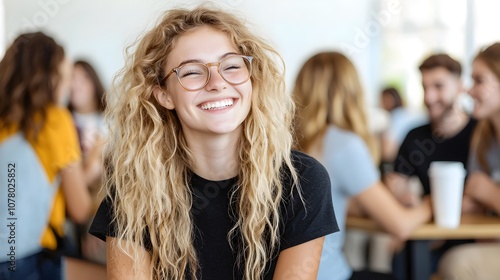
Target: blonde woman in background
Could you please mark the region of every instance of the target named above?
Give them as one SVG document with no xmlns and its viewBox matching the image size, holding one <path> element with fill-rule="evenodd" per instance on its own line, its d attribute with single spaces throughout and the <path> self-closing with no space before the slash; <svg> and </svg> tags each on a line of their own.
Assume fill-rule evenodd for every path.
<svg viewBox="0 0 500 280">
<path fill-rule="evenodd" d="M 297 147 L 322 162 L 330 176 L 334 207 L 341 231 L 326 237 L 319 270 L 318 279 L 340 280 L 353 279 L 391 279 L 389 275 L 376 274 L 372 272 L 352 272 L 343 254 L 345 222 L 348 200 L 351 199 L 361 206 L 363 211 L 375 220 L 386 230 L 398 238 L 403 240 L 418 226 L 430 220 L 431 216 L 430 200 L 426 198 L 420 206 L 409 210 L 398 203 L 398 202 L 381 182 L 376 165 L 379 156 L 376 147 L 376 143 L 368 131 L 364 107 L 364 97 L 358 75 L 354 66 L 343 54 L 336 52 L 326 52 L 314 55 L 302 67 L 296 80 L 293 96 L 297 104 L 295 127 L 297 138 Z"/>
<path fill-rule="evenodd" d="M 475 102 L 473 117 L 478 120 L 471 143 L 471 154 L 468 165 L 468 175 L 465 185 L 463 207 L 463 212 L 485 211 L 489 211 L 500 215 L 500 85 L 500 43 L 496 43 L 479 52 L 474 60 L 472 70 L 473 87 L 469 91 Z M 496 279 L 500 274 L 500 268 L 498 260 L 500 259 L 500 244 L 499 241 L 461 245 L 452 249 L 444 255 L 440 265 L 440 273 L 444 279 L 462 280 L 469 279 Z"/>
<path fill-rule="evenodd" d="M 293 139 L 290 133 L 294 104 L 284 88 L 284 77 L 277 53 L 265 42 L 251 33 L 237 17 L 217 9 L 202 6 L 191 10 L 175 9 L 167 11 L 157 25 L 142 37 L 117 80 L 117 88 L 107 96 L 108 114 L 110 123 L 109 142 L 105 148 L 106 199 L 98 210 L 90 232 L 107 241 L 107 265 L 109 279 L 316 279 L 324 236 L 338 230 L 335 221 L 327 172 L 316 160 L 300 152 L 291 151 Z"/>
</svg>

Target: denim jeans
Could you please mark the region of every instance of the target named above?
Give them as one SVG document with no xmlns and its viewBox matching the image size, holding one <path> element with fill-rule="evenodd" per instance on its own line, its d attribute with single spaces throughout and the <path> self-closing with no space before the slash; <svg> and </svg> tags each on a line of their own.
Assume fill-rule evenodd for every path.
<svg viewBox="0 0 500 280">
<path fill-rule="evenodd" d="M 15 261 L 15 271 L 9 270 L 11 263 L 7 262 L 0 263 L 0 279 L 5 280 L 62 280 L 62 274 L 61 257 L 49 257 L 41 252 L 24 258 L 19 259 Z"/>
</svg>

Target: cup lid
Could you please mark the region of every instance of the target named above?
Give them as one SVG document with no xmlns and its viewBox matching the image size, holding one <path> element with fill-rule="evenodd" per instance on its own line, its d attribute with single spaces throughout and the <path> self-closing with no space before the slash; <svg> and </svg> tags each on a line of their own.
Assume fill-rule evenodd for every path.
<svg viewBox="0 0 500 280">
<path fill-rule="evenodd" d="M 442 174 L 451 175 L 458 175 L 462 174 L 465 175 L 465 171 L 464 165 L 462 162 L 456 161 L 435 161 L 430 164 L 428 172 L 429 175 L 438 175 Z"/>
</svg>

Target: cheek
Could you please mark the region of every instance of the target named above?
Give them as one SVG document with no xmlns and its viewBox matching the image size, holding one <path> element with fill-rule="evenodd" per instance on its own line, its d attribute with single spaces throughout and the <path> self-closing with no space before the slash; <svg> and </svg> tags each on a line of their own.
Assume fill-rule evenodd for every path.
<svg viewBox="0 0 500 280">
<path fill-rule="evenodd" d="M 484 85 L 476 84 L 469 90 L 469 94 L 477 101 L 480 101 L 484 99 L 485 95 L 485 90 Z"/>
<path fill-rule="evenodd" d="M 167 109 L 171 109 L 182 110 L 182 108 L 187 107 L 193 103 L 193 99 L 190 97 L 196 95 L 192 92 L 187 92 L 181 93 L 183 92 L 176 91 L 168 96 L 168 97 L 165 104 Z"/>
<path fill-rule="evenodd" d="M 475 97 L 478 107 L 477 106 L 478 109 L 485 117 L 490 115 L 496 112 L 500 111 L 500 92 L 487 92 L 484 90 L 482 91 L 478 91 Z"/>
<path fill-rule="evenodd" d="M 93 86 L 91 82 L 87 81 L 85 81 L 82 85 L 82 91 L 83 91 L 88 95 L 92 95 L 93 91 Z"/>
<path fill-rule="evenodd" d="M 251 84 L 245 90 L 243 97 L 246 101 L 246 107 L 248 108 L 247 113 L 249 112 L 253 102 L 253 100 L 257 98 L 257 96 L 254 96 L 253 92 L 253 88 Z"/>
<path fill-rule="evenodd" d="M 250 81 L 245 84 L 241 85 L 238 89 L 238 91 L 242 96 L 244 98 L 250 100 L 253 98 L 252 95 L 253 91 L 253 87 L 251 82 Z"/>
<path fill-rule="evenodd" d="M 87 102 L 91 100 L 92 99 L 92 95 L 90 91 L 85 88 L 81 87 L 83 88 L 78 88 L 78 89 L 73 91 L 72 98 L 73 99 L 76 101 L 81 102 Z"/>
<path fill-rule="evenodd" d="M 495 111 L 499 111 L 500 109 L 500 92 L 496 92 L 492 93 L 493 97 L 490 99 L 492 99 L 491 106 L 494 107 Z"/>
<path fill-rule="evenodd" d="M 166 85 L 168 90 L 166 92 L 165 98 L 163 102 L 162 106 L 170 110 L 174 109 L 178 110 L 183 108 L 183 104 L 188 105 L 192 104 L 198 93 L 191 91 L 187 91 L 181 87 L 177 81 L 169 81 L 172 79 L 168 79 Z"/>
<path fill-rule="evenodd" d="M 440 93 L 440 98 L 439 98 L 441 102 L 445 103 L 449 103 L 453 102 L 456 96 L 456 94 L 455 89 L 443 89 Z"/>
<path fill-rule="evenodd" d="M 478 100 L 485 102 L 492 103 L 491 105 L 498 102 L 498 100 L 500 93 L 492 87 L 487 85 L 482 85 L 477 88 L 476 94 L 475 94 Z"/>
<path fill-rule="evenodd" d="M 498 101 L 500 97 L 500 84 L 498 83 L 494 83 L 488 88 L 489 92 L 489 96 L 490 94 L 493 100 L 494 99 L 498 104 Z"/>
</svg>

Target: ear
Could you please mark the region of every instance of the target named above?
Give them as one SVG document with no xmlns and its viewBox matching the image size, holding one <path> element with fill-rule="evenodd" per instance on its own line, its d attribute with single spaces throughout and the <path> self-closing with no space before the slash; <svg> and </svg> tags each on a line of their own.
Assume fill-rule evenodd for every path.
<svg viewBox="0 0 500 280">
<path fill-rule="evenodd" d="M 168 91 L 166 91 L 159 86 L 155 86 L 153 89 L 153 94 L 155 97 L 158 103 L 164 107 L 169 110 L 171 110 L 175 109 L 175 106 L 172 100 L 171 96 Z"/>
</svg>

